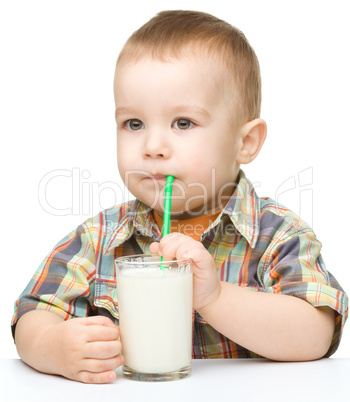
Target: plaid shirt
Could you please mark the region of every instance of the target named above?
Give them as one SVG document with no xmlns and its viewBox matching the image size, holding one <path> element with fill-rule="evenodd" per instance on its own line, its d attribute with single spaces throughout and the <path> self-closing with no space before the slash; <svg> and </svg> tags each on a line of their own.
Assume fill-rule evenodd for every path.
<svg viewBox="0 0 350 402">
<path fill-rule="evenodd" d="M 259 198 L 244 173 L 240 171 L 239 182 L 232 197 L 214 222 L 203 232 L 201 241 L 215 261 L 219 280 L 232 283 L 254 291 L 290 295 L 300 298 L 315 306 L 328 306 L 335 311 L 336 325 L 331 347 L 326 356 L 333 354 L 337 349 L 348 313 L 348 297 L 335 279 L 326 269 L 320 253 L 321 245 L 308 225 L 287 209 L 268 198 Z M 125 204 L 108 209 L 85 222 L 58 243 L 44 260 L 15 304 L 15 311 L 12 321 L 13 332 L 18 318 L 27 312 L 36 309 L 51 311 L 66 319 L 99 314 L 109 316 L 118 326 L 119 320 L 116 275 L 114 260 L 120 256 L 144 253 L 149 253 L 149 247 L 152 242 L 161 240 L 161 233 L 153 218 L 150 208 L 136 199 Z M 238 358 L 261 357 L 225 337 L 204 321 L 198 313 L 193 311 L 193 358 Z"/>
</svg>

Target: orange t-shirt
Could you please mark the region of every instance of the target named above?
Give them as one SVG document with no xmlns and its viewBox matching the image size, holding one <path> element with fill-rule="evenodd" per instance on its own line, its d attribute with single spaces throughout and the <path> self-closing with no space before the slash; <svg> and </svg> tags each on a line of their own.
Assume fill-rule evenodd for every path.
<svg viewBox="0 0 350 402">
<path fill-rule="evenodd" d="M 208 228 L 216 219 L 221 212 L 222 211 L 217 211 L 217 212 L 210 214 L 202 216 L 189 219 L 181 220 L 177 220 L 175 219 L 170 221 L 170 233 L 177 232 L 187 235 L 191 237 L 195 240 L 199 241 L 204 230 Z M 163 217 L 161 216 L 154 210 L 153 213 L 154 218 L 160 230 L 162 230 L 163 224 Z"/>
</svg>

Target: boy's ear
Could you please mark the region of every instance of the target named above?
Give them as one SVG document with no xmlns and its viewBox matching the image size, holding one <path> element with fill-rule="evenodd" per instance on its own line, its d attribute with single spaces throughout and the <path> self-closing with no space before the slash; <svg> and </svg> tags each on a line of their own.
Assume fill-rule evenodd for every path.
<svg viewBox="0 0 350 402">
<path fill-rule="evenodd" d="M 267 133 L 267 129 L 266 122 L 262 119 L 258 118 L 246 123 L 242 126 L 240 131 L 242 143 L 241 148 L 237 156 L 237 162 L 241 164 L 247 164 L 253 161 L 259 153 L 262 146 L 266 138 Z"/>
</svg>

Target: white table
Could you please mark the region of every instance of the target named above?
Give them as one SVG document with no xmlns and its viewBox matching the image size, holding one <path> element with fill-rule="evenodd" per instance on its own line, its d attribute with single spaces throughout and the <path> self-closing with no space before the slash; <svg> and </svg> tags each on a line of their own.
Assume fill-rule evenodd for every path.
<svg viewBox="0 0 350 402">
<path fill-rule="evenodd" d="M 42 374 L 27 366 L 20 359 L 0 359 L 0 401 L 5 402 L 53 402 L 88 401 L 107 402 L 172 401 L 183 402 L 190 401 L 197 402 L 208 401 L 212 402 L 231 401 L 243 402 L 278 401 L 308 402 L 331 401 L 350 401 L 350 359 L 340 358 L 331 358 L 312 362 L 298 363 L 279 363 L 266 360 L 244 359 L 229 359 L 193 360 L 192 375 L 188 378 L 172 382 L 148 383 L 129 380 L 123 377 L 120 368 L 116 370 L 117 378 L 114 383 L 103 385 L 83 384 L 66 379 L 62 377 Z"/>
</svg>

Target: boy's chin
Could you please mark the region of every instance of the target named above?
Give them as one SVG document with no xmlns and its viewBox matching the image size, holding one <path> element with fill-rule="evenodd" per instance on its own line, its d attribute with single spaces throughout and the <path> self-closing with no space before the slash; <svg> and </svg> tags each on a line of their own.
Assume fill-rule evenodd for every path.
<svg viewBox="0 0 350 402">
<path fill-rule="evenodd" d="M 171 218 L 172 220 L 185 219 L 184 217 L 192 218 L 191 217 L 191 211 L 187 211 L 182 208 L 183 209 L 174 208 L 172 205 L 171 210 Z M 159 216 L 163 217 L 164 213 L 164 207 L 163 205 L 161 206 L 158 205 L 153 208 L 157 213 Z"/>
</svg>

